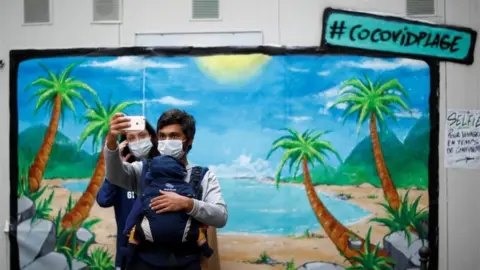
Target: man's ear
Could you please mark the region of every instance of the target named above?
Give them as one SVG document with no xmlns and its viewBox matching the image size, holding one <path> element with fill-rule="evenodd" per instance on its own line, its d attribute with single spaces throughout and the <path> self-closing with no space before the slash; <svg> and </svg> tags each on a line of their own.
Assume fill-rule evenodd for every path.
<svg viewBox="0 0 480 270">
<path fill-rule="evenodd" d="M 193 139 L 187 139 L 186 142 L 186 146 L 187 144 L 186 148 L 186 152 L 188 152 L 192 149 Z"/>
</svg>

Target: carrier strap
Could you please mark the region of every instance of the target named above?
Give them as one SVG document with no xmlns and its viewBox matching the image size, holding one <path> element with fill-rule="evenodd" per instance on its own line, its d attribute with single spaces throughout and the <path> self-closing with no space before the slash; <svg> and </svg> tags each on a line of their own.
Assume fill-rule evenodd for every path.
<svg viewBox="0 0 480 270">
<path fill-rule="evenodd" d="M 147 185 L 146 180 L 146 175 L 150 169 L 151 159 L 143 159 L 142 162 L 142 171 L 140 181 L 140 188 L 142 192 L 144 192 L 143 191 Z"/>
<path fill-rule="evenodd" d="M 198 200 L 202 200 L 203 193 L 203 189 L 201 185 L 203 179 L 205 175 L 208 170 L 208 168 L 204 167 L 196 166 L 192 168 L 192 170 L 190 178 L 190 183 L 195 193 L 195 198 Z"/>
</svg>

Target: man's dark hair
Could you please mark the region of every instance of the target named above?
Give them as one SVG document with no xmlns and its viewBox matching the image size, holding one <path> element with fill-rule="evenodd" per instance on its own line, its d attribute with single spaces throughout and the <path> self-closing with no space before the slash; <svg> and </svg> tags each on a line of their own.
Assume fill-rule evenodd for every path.
<svg viewBox="0 0 480 270">
<path fill-rule="evenodd" d="M 183 132 L 187 139 L 193 140 L 196 130 L 195 124 L 195 120 L 193 116 L 182 110 L 176 109 L 171 109 L 164 112 L 159 118 L 157 122 L 157 132 L 164 127 L 170 125 L 177 124 L 181 126 Z"/>
</svg>

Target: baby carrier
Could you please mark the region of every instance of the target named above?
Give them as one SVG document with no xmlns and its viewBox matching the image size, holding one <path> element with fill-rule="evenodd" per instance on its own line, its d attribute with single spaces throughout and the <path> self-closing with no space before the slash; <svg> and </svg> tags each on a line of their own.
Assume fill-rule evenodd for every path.
<svg viewBox="0 0 480 270">
<path fill-rule="evenodd" d="M 199 259 L 201 255 L 209 258 L 213 252 L 206 241 L 206 227 L 183 211 L 169 212 L 158 214 L 150 208 L 150 201 L 160 195 L 159 190 L 171 192 L 194 199 L 202 200 L 202 189 L 201 182 L 208 168 L 196 167 L 192 168 L 189 184 L 185 180 L 187 171 L 184 165 L 176 159 L 169 156 L 159 156 L 148 161 L 144 159 L 140 183 L 141 192 L 138 196 L 132 210 L 127 219 L 124 234 L 130 235 L 129 245 L 126 251 L 126 262 L 130 261 L 133 255 L 137 255 L 146 262 L 159 267 L 181 266 L 195 259 Z"/>
</svg>

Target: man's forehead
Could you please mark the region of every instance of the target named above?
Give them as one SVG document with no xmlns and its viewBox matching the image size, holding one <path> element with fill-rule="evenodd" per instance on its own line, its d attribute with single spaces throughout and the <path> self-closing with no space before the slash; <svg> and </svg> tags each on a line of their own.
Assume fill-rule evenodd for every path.
<svg viewBox="0 0 480 270">
<path fill-rule="evenodd" d="M 163 130 L 159 131 L 159 134 L 169 135 L 174 134 L 182 134 L 182 132 L 180 131 L 174 130 L 166 131 Z"/>
<path fill-rule="evenodd" d="M 180 125 L 174 124 L 176 125 L 170 125 L 166 126 L 161 129 L 160 129 L 158 133 L 166 134 L 177 133 L 182 133 L 182 130 Z"/>
</svg>

